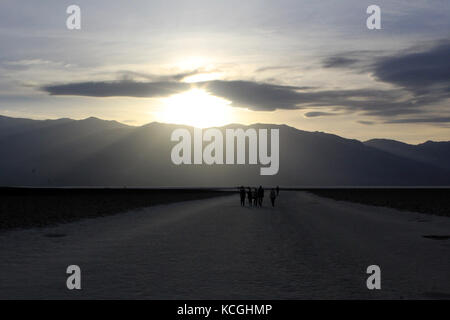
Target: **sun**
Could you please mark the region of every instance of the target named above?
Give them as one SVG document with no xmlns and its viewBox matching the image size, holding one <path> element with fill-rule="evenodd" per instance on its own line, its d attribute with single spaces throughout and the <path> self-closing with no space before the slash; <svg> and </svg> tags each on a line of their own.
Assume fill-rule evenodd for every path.
<svg viewBox="0 0 450 320">
<path fill-rule="evenodd" d="M 162 110 L 157 115 L 158 121 L 176 124 L 183 124 L 200 128 L 205 128 L 209 127 L 222 126 L 231 122 L 232 107 L 230 106 L 231 102 L 222 98 L 214 96 L 201 89 L 195 88 L 194 89 L 162 99 L 164 105 Z"/>
</svg>

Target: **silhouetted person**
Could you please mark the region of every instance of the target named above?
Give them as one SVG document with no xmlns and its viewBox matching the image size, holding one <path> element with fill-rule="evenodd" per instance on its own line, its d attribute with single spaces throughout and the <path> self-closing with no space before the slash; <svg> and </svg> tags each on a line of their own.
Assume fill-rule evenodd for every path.
<svg viewBox="0 0 450 320">
<path fill-rule="evenodd" d="M 252 196 L 254 203 L 255 208 L 258 204 L 258 192 L 256 188 L 255 187 L 252 193 Z"/>
<path fill-rule="evenodd" d="M 245 206 L 245 194 L 246 194 L 245 190 L 243 186 L 241 186 L 240 189 L 240 196 L 241 206 Z"/>
<path fill-rule="evenodd" d="M 250 187 L 248 187 L 247 195 L 249 203 L 250 208 L 252 205 L 252 199 L 253 201 L 252 195 L 252 191 Z"/>
<path fill-rule="evenodd" d="M 276 194 L 275 189 L 271 189 L 270 196 L 270 198 L 271 202 L 273 208 L 275 204 L 275 200 L 277 195 Z"/>
<path fill-rule="evenodd" d="M 258 190 L 258 201 L 260 208 L 262 205 L 262 204 L 264 196 L 264 190 L 261 185 Z"/>
<path fill-rule="evenodd" d="M 277 185 L 276 190 L 276 194 L 278 197 L 280 189 L 278 185 Z"/>
</svg>

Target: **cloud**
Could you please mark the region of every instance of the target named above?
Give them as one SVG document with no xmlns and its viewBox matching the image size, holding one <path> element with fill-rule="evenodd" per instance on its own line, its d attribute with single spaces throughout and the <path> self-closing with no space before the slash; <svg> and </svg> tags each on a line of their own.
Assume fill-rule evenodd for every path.
<svg viewBox="0 0 450 320">
<path fill-rule="evenodd" d="M 338 113 L 323 112 L 315 111 L 311 111 L 313 112 L 308 112 L 303 115 L 307 118 L 318 117 L 329 116 L 338 115 Z"/>
<path fill-rule="evenodd" d="M 442 40 L 433 43 L 433 45 L 412 48 L 407 50 L 379 57 L 382 53 L 378 51 L 371 52 L 365 51 L 350 51 L 337 54 L 323 59 L 322 64 L 323 68 L 348 68 L 356 72 L 368 72 L 378 81 L 391 84 L 403 89 L 407 90 L 417 96 L 433 95 L 433 101 L 437 101 L 443 98 L 448 98 L 450 91 L 450 40 Z"/>
<path fill-rule="evenodd" d="M 322 65 L 326 68 L 347 68 L 358 73 L 370 73 L 378 81 L 395 85 L 392 90 L 366 90 L 362 89 L 351 92 L 345 90 L 340 92 L 321 92 L 322 97 L 318 97 L 318 103 L 325 105 L 335 97 L 337 106 L 344 104 L 346 109 L 358 111 L 363 111 L 364 115 L 388 118 L 388 123 L 405 123 L 428 122 L 432 123 L 445 122 L 445 116 L 443 121 L 439 121 L 439 117 L 408 119 L 404 118 L 396 119 L 397 116 L 412 114 L 426 114 L 428 108 L 432 105 L 436 106 L 450 98 L 450 40 L 442 40 L 425 47 L 417 47 L 403 51 L 379 57 L 380 52 L 361 52 L 358 56 L 354 50 L 323 59 Z"/>
<path fill-rule="evenodd" d="M 181 82 L 138 82 L 125 80 L 123 81 L 101 82 L 83 82 L 45 86 L 41 88 L 51 95 L 68 95 L 98 97 L 112 97 L 116 96 L 139 97 L 162 97 L 182 92 L 189 89 L 189 85 Z"/>
<path fill-rule="evenodd" d="M 325 68 L 341 68 L 345 67 L 345 68 L 350 66 L 353 65 L 359 61 L 358 59 L 342 57 L 338 56 L 333 56 L 325 59 L 324 60 L 322 66 Z"/>
<path fill-rule="evenodd" d="M 419 118 L 410 118 L 394 119 L 385 121 L 385 123 L 399 124 L 420 123 L 450 123 L 450 117 L 421 117 Z"/>
<path fill-rule="evenodd" d="M 265 66 L 267 67 L 262 67 L 255 70 L 255 72 L 264 72 L 268 71 L 279 70 L 291 69 L 294 67 L 290 66 Z"/>
<path fill-rule="evenodd" d="M 372 121 L 359 120 L 361 121 L 358 121 L 356 122 L 364 125 L 372 125 L 376 123 Z"/>
<path fill-rule="evenodd" d="M 391 83 L 409 90 L 417 94 L 423 94 L 433 88 L 437 88 L 444 89 L 448 92 L 450 85 L 450 41 L 442 41 L 433 47 L 419 52 L 408 52 L 379 59 L 373 66 L 373 73 L 376 79 L 385 82 Z"/>
<path fill-rule="evenodd" d="M 66 68 L 71 66 L 70 64 L 62 62 L 54 61 L 39 59 L 25 59 L 21 60 L 11 60 L 1 61 L 0 64 L 1 67 L 7 70 L 27 70 L 33 68 Z"/>
<path fill-rule="evenodd" d="M 381 50 L 350 50 L 346 51 L 322 58 L 321 63 L 322 68 L 333 68 L 342 69 L 346 68 L 350 69 L 355 72 L 365 72 L 369 71 L 369 66 L 372 66 L 374 61 L 379 57 L 385 54 L 385 52 Z"/>
<path fill-rule="evenodd" d="M 268 111 L 278 109 L 295 109 L 300 108 L 296 105 L 302 102 L 302 94 L 297 90 L 304 90 L 311 87 L 280 86 L 278 85 L 248 81 L 225 81 L 219 80 L 200 82 L 190 84 L 181 82 L 169 81 L 147 82 L 140 82 L 128 80 L 123 81 L 101 82 L 84 82 L 64 84 L 48 85 L 40 88 L 51 95 L 71 95 L 101 97 L 126 96 L 133 97 L 163 97 L 189 90 L 190 88 L 197 87 L 201 88 L 214 95 L 225 98 L 232 101 L 237 106 L 250 108 L 254 110 L 263 110 Z"/>
<path fill-rule="evenodd" d="M 206 90 L 214 95 L 225 98 L 232 101 L 235 106 L 244 107 L 254 110 L 263 111 L 272 111 L 278 109 L 300 109 L 299 104 L 306 101 L 302 98 L 302 93 L 298 91 L 309 89 L 309 87 L 284 86 L 271 84 L 248 81 L 228 81 L 216 80 L 214 81 L 204 82 L 202 85 Z"/>
<path fill-rule="evenodd" d="M 347 110 L 352 112 L 361 111 L 369 115 L 383 116 L 416 113 L 419 104 L 411 102 L 397 102 L 403 96 L 399 90 L 379 90 L 367 89 L 345 90 L 326 90 L 318 91 L 309 87 L 287 86 L 265 83 L 239 80 L 231 81 L 218 80 L 199 82 L 190 84 L 181 82 L 170 81 L 150 82 L 141 82 L 125 80 L 110 82 L 82 82 L 76 83 L 45 86 L 41 89 L 52 95 L 72 95 L 98 97 L 126 96 L 131 97 L 163 97 L 186 91 L 192 88 L 200 88 L 214 95 L 232 101 L 232 106 L 246 108 L 257 111 L 272 111 L 278 109 L 303 109 L 313 107 L 330 107 Z"/>
</svg>

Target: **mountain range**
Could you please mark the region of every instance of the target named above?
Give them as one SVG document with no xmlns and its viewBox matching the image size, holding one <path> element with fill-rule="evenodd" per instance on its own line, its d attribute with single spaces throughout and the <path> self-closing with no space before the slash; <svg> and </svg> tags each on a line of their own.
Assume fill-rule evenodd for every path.
<svg viewBox="0 0 450 320">
<path fill-rule="evenodd" d="M 174 165 L 170 157 L 172 147 L 177 143 L 170 141 L 171 133 L 177 128 L 191 128 L 186 126 L 153 122 L 149 124 L 137 127 L 91 117 L 83 120 L 62 119 L 54 120 L 38 120 L 22 119 L 0 116 L 0 186 L 107 186 L 122 187 L 145 186 L 154 187 L 158 186 L 171 187 L 181 186 L 198 187 L 212 187 L 246 185 L 275 185 L 296 187 L 319 186 L 450 186 L 450 142 L 427 142 L 416 146 L 392 140 L 376 139 L 363 142 L 326 133 L 302 131 L 285 125 L 257 124 L 248 126 L 233 124 L 218 129 L 223 131 L 227 128 L 278 128 L 280 138 L 280 162 L 278 175 L 260 176 L 259 171 L 260 165 Z"/>
</svg>

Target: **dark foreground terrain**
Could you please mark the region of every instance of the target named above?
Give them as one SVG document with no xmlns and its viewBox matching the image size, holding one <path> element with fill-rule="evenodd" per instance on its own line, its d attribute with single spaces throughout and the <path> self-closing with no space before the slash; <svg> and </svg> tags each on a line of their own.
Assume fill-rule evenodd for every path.
<svg viewBox="0 0 450 320">
<path fill-rule="evenodd" d="M 121 189 L 107 188 L 0 188 L 0 230 L 16 228 L 41 227 L 54 224 L 74 221 L 84 218 L 90 218 L 115 214 L 137 208 L 182 201 L 208 198 L 222 195 L 228 192 L 209 189 L 141 189 L 125 188 Z"/>
<path fill-rule="evenodd" d="M 397 209 L 444 216 L 450 216 L 450 188 L 416 188 L 412 189 L 394 188 L 345 188 L 341 189 L 332 188 L 328 189 L 313 189 L 307 190 L 319 196 L 331 198 L 335 200 L 355 202 L 369 205 L 389 207 Z"/>
</svg>

